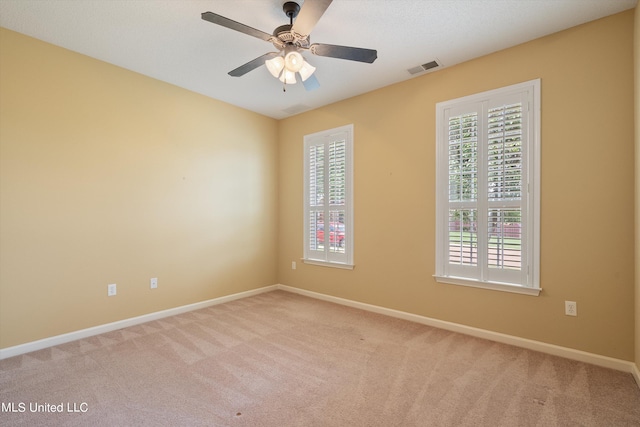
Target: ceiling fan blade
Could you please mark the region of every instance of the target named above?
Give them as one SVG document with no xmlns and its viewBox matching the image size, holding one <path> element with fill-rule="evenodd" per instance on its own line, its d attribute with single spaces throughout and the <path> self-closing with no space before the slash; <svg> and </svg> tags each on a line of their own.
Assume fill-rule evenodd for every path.
<svg viewBox="0 0 640 427">
<path fill-rule="evenodd" d="M 312 44 L 309 49 L 315 55 L 356 61 L 368 63 L 373 63 L 377 57 L 377 50 L 343 46 L 323 44 Z"/>
<path fill-rule="evenodd" d="M 201 14 L 202 19 L 221 26 L 244 33 L 245 34 L 262 39 L 262 40 L 269 41 L 273 37 L 272 35 L 259 30 L 253 28 L 217 14 L 210 12 L 205 12 Z"/>
<path fill-rule="evenodd" d="M 315 75 L 312 75 L 302 82 L 304 87 L 306 91 L 311 91 L 319 88 L 320 86 L 319 82 L 316 77 Z"/>
<path fill-rule="evenodd" d="M 294 32 L 303 36 L 308 36 L 327 9 L 332 2 L 332 0 L 305 0 L 291 29 Z"/>
<path fill-rule="evenodd" d="M 273 58 L 281 54 L 278 52 L 270 52 L 259 57 L 227 73 L 231 76 L 235 77 L 239 77 L 265 64 L 266 60 Z"/>
</svg>

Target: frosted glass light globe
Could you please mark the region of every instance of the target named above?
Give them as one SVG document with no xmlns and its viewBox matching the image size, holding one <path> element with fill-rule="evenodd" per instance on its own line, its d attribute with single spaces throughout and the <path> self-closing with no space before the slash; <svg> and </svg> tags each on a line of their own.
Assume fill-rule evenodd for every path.
<svg viewBox="0 0 640 427">
<path fill-rule="evenodd" d="M 266 60 L 265 63 L 269 71 L 273 76 L 277 78 L 279 77 L 281 72 L 284 67 L 284 59 L 282 56 L 278 56 L 274 58 L 269 60 Z"/>
<path fill-rule="evenodd" d="M 285 63 L 285 68 L 290 71 L 295 73 L 300 71 L 304 64 L 304 60 L 301 54 L 295 51 L 287 53 L 284 59 Z"/>
<path fill-rule="evenodd" d="M 284 71 L 280 77 L 280 81 L 281 81 L 286 84 L 295 84 L 296 82 L 295 72 L 287 70 L 286 67 Z"/>
</svg>

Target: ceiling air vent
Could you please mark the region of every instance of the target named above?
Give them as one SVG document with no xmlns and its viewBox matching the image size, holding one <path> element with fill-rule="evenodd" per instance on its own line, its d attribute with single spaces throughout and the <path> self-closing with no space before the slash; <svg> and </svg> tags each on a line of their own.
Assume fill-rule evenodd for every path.
<svg viewBox="0 0 640 427">
<path fill-rule="evenodd" d="M 413 67 L 407 70 L 412 75 L 416 74 L 433 69 L 440 66 L 440 64 L 435 60 L 415 67 Z"/>
<path fill-rule="evenodd" d="M 311 107 L 303 104 L 297 104 L 283 110 L 282 111 L 290 115 L 294 115 L 310 109 L 311 109 Z"/>
</svg>

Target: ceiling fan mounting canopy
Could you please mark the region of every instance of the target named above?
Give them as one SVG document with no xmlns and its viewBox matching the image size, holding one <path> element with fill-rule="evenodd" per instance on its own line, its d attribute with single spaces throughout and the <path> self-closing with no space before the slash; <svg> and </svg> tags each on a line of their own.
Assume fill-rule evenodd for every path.
<svg viewBox="0 0 640 427">
<path fill-rule="evenodd" d="M 291 22 L 291 24 L 293 23 L 293 19 L 296 18 L 300 10 L 300 7 L 298 3 L 292 1 L 288 1 L 283 4 L 283 11 L 285 12 L 286 16 L 290 18 Z"/>
<path fill-rule="evenodd" d="M 373 63 L 377 57 L 377 50 L 316 43 L 310 45 L 310 34 L 313 29 L 333 0 L 306 0 L 301 7 L 298 3 L 291 1 L 285 2 L 282 7 L 285 14 L 289 19 L 289 24 L 279 26 L 271 34 L 261 31 L 212 12 L 202 12 L 202 19 L 210 22 L 272 43 L 279 52 L 269 52 L 229 72 L 230 76 L 239 77 L 278 57 L 285 59 L 282 63 L 286 65 L 280 79 L 288 72 L 291 76 L 284 79 L 285 84 L 288 80 L 295 84 L 295 74 L 299 73 L 307 89 L 319 87 L 316 79 L 311 75 L 315 69 L 304 61 L 299 51 L 307 51 L 315 55 L 368 63 Z M 277 78 L 272 61 L 269 69 Z M 278 69 L 281 61 L 277 60 Z M 304 65 L 301 69 L 300 63 Z"/>
</svg>

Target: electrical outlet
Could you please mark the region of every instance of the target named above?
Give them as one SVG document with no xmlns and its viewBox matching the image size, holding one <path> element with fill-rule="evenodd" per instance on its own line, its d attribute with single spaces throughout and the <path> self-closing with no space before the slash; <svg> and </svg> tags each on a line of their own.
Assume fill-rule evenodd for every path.
<svg viewBox="0 0 640 427">
<path fill-rule="evenodd" d="M 573 301 L 565 301 L 565 314 L 569 316 L 577 316 L 577 303 Z"/>
<path fill-rule="evenodd" d="M 117 292 L 116 285 L 117 284 L 109 284 L 108 287 L 108 296 L 115 296 Z"/>
<path fill-rule="evenodd" d="M 158 279 L 156 278 L 151 278 L 150 281 L 150 288 L 152 289 L 156 289 L 158 286 Z"/>
<path fill-rule="evenodd" d="M 296 267 L 296 262 L 294 261 L 293 260 L 291 266 L 292 270 L 296 270 L 297 266 Z"/>
</svg>

